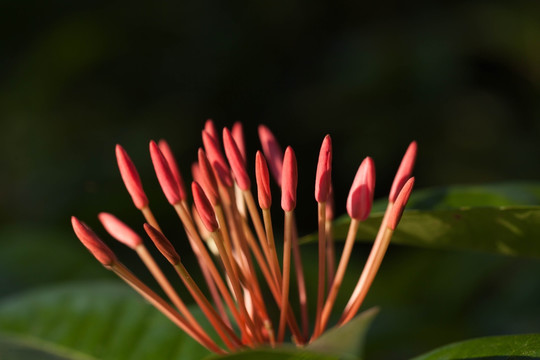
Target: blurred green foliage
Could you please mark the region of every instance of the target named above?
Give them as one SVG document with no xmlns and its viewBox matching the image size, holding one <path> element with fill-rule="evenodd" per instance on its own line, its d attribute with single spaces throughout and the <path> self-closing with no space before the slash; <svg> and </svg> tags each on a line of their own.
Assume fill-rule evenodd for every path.
<svg viewBox="0 0 540 360">
<path fill-rule="evenodd" d="M 344 212 L 345 197 L 357 167 L 364 156 L 371 155 L 377 163 L 377 196 L 385 196 L 402 153 L 412 139 L 418 140 L 417 188 L 448 184 L 540 179 L 540 145 L 540 1 L 372 2 L 333 1 L 131 2 L 3 1 L 0 5 L 0 270 L 0 295 L 8 295 L 40 284 L 108 277 L 77 243 L 69 228 L 69 216 L 75 214 L 102 233 L 95 215 L 100 211 L 111 211 L 139 230 L 142 219 L 132 205 L 115 166 L 114 145 L 121 142 L 136 163 L 154 210 L 169 235 L 183 240 L 182 232 L 153 175 L 147 147 L 149 139 L 167 138 L 176 154 L 186 179 L 196 155 L 202 123 L 210 116 L 221 126 L 243 121 L 252 162 L 257 147 L 256 125 L 263 122 L 271 127 L 283 144 L 295 147 L 299 163 L 299 229 L 304 234 L 314 231 L 316 212 L 312 195 L 318 147 L 327 132 L 334 138 L 334 180 L 338 214 Z M 383 307 L 368 340 L 368 352 L 387 358 L 411 356 L 448 342 L 474 336 L 538 330 L 531 314 L 537 314 L 539 265 L 532 260 L 398 248 L 391 249 L 367 303 Z M 360 271 L 367 247 L 360 245 L 356 272 Z M 126 256 L 121 246 L 113 244 L 115 250 Z"/>
</svg>

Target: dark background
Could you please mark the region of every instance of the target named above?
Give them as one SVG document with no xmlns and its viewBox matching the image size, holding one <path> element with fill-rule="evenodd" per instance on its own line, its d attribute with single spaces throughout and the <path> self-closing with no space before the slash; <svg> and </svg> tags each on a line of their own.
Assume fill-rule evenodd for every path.
<svg viewBox="0 0 540 360">
<path fill-rule="evenodd" d="M 272 129 L 282 144 L 295 147 L 299 164 L 299 229 L 304 235 L 315 230 L 315 205 L 312 194 L 318 149 L 325 134 L 332 134 L 334 146 L 334 181 L 339 214 L 344 212 L 344 202 L 357 167 L 367 154 L 376 160 L 378 198 L 386 195 L 404 150 L 411 140 L 418 140 L 417 188 L 456 184 L 540 179 L 540 1 L 371 2 L 323 1 L 190 1 L 119 2 L 11 1 L 0 5 L 0 295 L 8 295 L 27 288 L 56 282 L 100 278 L 108 276 L 80 247 L 70 230 L 69 217 L 76 214 L 105 236 L 95 217 L 99 211 L 111 211 L 139 230 L 141 220 L 121 182 L 114 155 L 114 144 L 122 143 L 136 164 L 155 213 L 171 232 L 182 233 L 156 182 L 148 152 L 148 140 L 166 138 L 175 152 L 186 180 L 200 144 L 200 132 L 206 118 L 213 118 L 219 126 L 229 126 L 236 121 L 243 121 L 252 163 L 258 144 L 255 127 L 262 122 Z M 368 302 L 386 307 L 374 328 L 368 348 L 374 359 L 382 356 L 404 358 L 442 344 L 472 336 L 540 331 L 530 317 L 540 296 L 532 271 L 538 272 L 538 262 L 491 256 L 397 248 L 392 251 Z"/>
</svg>

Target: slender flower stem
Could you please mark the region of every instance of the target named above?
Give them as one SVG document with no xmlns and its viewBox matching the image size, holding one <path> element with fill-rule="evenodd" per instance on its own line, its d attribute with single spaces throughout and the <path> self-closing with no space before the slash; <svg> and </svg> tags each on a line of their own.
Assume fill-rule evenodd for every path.
<svg viewBox="0 0 540 360">
<path fill-rule="evenodd" d="M 267 282 L 269 288 L 274 292 L 278 292 L 277 284 L 268 266 L 265 261 L 265 259 L 257 243 L 254 238 L 253 234 L 250 231 L 247 223 L 243 222 L 244 234 L 249 246 L 252 251 L 264 277 Z"/>
<path fill-rule="evenodd" d="M 351 219 L 351 221 L 346 239 L 344 248 L 341 257 L 332 286 L 322 312 L 321 321 L 319 328 L 315 329 L 313 336 L 311 340 L 313 341 L 321 335 L 325 328 L 329 319 L 331 312 L 333 306 L 343 279 L 348 263 L 351 254 L 359 224 L 359 221 L 355 219 Z"/>
<path fill-rule="evenodd" d="M 148 205 L 140 209 L 147 223 L 149 224 L 158 230 L 161 231 L 161 230 L 157 221 L 153 214 Z"/>
<path fill-rule="evenodd" d="M 193 280 L 187 270 L 181 262 L 179 262 L 173 266 L 188 290 L 202 310 L 218 334 L 229 347 L 234 349 L 240 347 L 241 347 L 241 341 L 227 324 L 225 324 L 218 313 L 214 309 L 211 304 Z"/>
<path fill-rule="evenodd" d="M 326 241 L 326 202 L 318 202 L 318 237 L 319 253 L 318 276 L 318 286 L 317 301 L 316 312 L 315 329 L 319 328 L 320 324 L 322 310 L 324 301 L 325 291 L 325 266 L 327 246 Z"/>
<path fill-rule="evenodd" d="M 252 192 L 249 190 L 244 190 L 243 193 L 248 209 L 251 218 L 262 249 L 266 259 L 266 263 L 271 267 L 272 261 L 273 263 L 272 256 L 273 256 L 270 250 L 264 227 L 263 225 L 254 200 Z"/>
<path fill-rule="evenodd" d="M 213 207 L 219 224 L 221 229 L 222 229 L 222 233 L 224 241 L 225 248 L 231 260 L 234 264 L 237 270 L 238 266 L 233 254 L 232 245 L 229 231 L 227 222 L 224 214 L 222 204 L 217 204 Z"/>
<path fill-rule="evenodd" d="M 258 313 L 262 318 L 263 323 L 269 320 L 261 290 L 253 262 L 249 253 L 249 249 L 251 249 L 257 260 L 262 266 L 260 266 L 266 279 L 272 280 L 268 271 L 268 268 L 265 266 L 262 254 L 248 227 L 245 219 L 232 207 L 231 211 L 234 223 L 234 228 L 237 228 L 238 242 L 245 247 L 243 257 L 246 263 L 246 271 L 242 274 L 245 279 L 244 284 L 247 289 L 249 289 L 253 301 L 256 306 Z"/>
<path fill-rule="evenodd" d="M 288 296 L 289 296 L 290 274 L 291 251 L 293 232 L 293 211 L 285 211 L 284 238 L 283 261 L 282 289 L 281 308 L 278 332 L 278 342 L 283 342 L 285 334 L 286 315 L 289 307 Z"/>
<path fill-rule="evenodd" d="M 327 268 L 328 286 L 328 290 L 330 289 L 334 281 L 335 273 L 335 249 L 333 235 L 333 226 L 332 221 L 327 219 L 325 223 L 325 228 L 327 244 Z"/>
<path fill-rule="evenodd" d="M 392 204 L 389 204 L 385 213 L 382 223 L 371 251 L 357 284 L 348 302 L 338 323 L 338 325 L 343 325 L 352 319 L 358 311 L 376 275 L 389 244 L 393 233 L 393 231 L 386 226 L 388 215 L 391 212 Z"/>
<path fill-rule="evenodd" d="M 114 272 L 136 291 L 140 294 L 155 307 L 174 323 L 190 336 L 207 348 L 219 354 L 224 354 L 227 352 L 222 349 L 205 333 L 201 333 L 194 329 L 191 324 L 178 313 L 164 300 L 149 288 L 126 268 L 126 267 L 117 261 L 108 268 Z"/>
<path fill-rule="evenodd" d="M 203 330 L 197 321 L 192 315 L 185 304 L 174 289 L 144 245 L 141 244 L 135 248 L 136 252 L 164 291 L 172 302 L 186 319 L 197 331 L 204 332 Z M 228 346 L 232 346 L 232 344 L 227 344 Z"/>
<path fill-rule="evenodd" d="M 208 265 L 198 246 L 192 235 L 184 227 L 188 240 L 193 251 L 197 259 L 198 264 L 209 291 L 221 317 L 224 322 L 230 327 L 232 327 L 228 316 L 221 298 L 215 281 L 208 267 Z M 184 208 L 186 213 L 189 214 L 189 211 L 187 211 L 188 206 L 185 200 L 182 200 L 182 205 Z"/>
<path fill-rule="evenodd" d="M 268 243 L 269 250 L 272 256 L 271 264 L 278 288 L 281 292 L 281 271 L 278 258 L 276 249 L 272 222 L 270 209 L 263 209 L 263 216 L 266 235 Z"/>
<path fill-rule="evenodd" d="M 276 291 L 272 293 L 278 306 L 281 308 L 281 301 L 282 303 L 281 295 L 282 279 L 281 270 L 275 246 L 274 239 L 272 223 L 271 218 L 271 214 L 269 209 L 263 209 L 263 217 L 264 219 L 267 237 L 271 251 L 273 254 L 274 262 L 273 266 L 276 268 L 274 270 L 276 275 L 279 280 L 277 282 Z M 303 344 L 303 337 L 301 333 L 291 308 L 292 307 L 288 306 L 287 315 L 287 322 L 292 333 L 294 338 L 298 344 Z"/>
<path fill-rule="evenodd" d="M 302 327 L 303 339 L 309 338 L 309 319 L 308 314 L 307 295 L 305 279 L 299 244 L 298 239 L 298 234 L 296 226 L 296 222 L 294 218 L 294 212 L 293 215 L 293 226 L 292 249 L 293 255 L 296 274 L 297 283 L 299 298 L 299 302 L 301 315 Z"/>
<path fill-rule="evenodd" d="M 259 335 L 259 332 L 255 328 L 249 317 L 239 280 L 235 275 L 228 257 L 226 256 L 226 252 L 223 243 L 223 239 L 221 233 L 217 231 L 212 232 L 212 236 L 218 248 L 220 256 L 233 288 L 234 294 L 238 302 L 240 311 L 244 316 L 246 318 L 248 327 L 253 334 L 257 341 L 262 342 L 262 340 Z"/>
<path fill-rule="evenodd" d="M 246 327 L 253 328 L 253 325 L 250 320 L 246 317 L 244 312 L 240 313 L 237 308 L 226 285 L 223 281 L 216 267 L 198 234 L 190 215 L 180 203 L 176 203 L 174 207 L 186 230 L 190 235 L 192 237 L 218 288 L 236 320 L 246 340 L 251 339 L 251 335 L 246 331 Z M 250 340 L 247 344 L 251 344 Z"/>
</svg>

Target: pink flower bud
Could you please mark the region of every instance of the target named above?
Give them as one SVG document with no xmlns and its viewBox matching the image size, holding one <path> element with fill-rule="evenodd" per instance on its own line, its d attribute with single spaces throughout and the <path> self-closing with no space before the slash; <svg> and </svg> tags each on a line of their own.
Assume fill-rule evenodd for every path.
<svg viewBox="0 0 540 360">
<path fill-rule="evenodd" d="M 90 228 L 84 223 L 80 221 L 74 216 L 72 216 L 71 219 L 73 229 L 76 235 L 82 243 L 92 254 L 100 263 L 106 266 L 110 266 L 118 260 L 115 255 L 110 248 L 106 246 Z"/>
<path fill-rule="evenodd" d="M 283 157 L 283 153 L 280 146 L 272 132 L 264 125 L 259 125 L 258 129 L 259 137 L 261 144 L 263 152 L 268 162 L 270 170 L 275 180 L 280 187 L 281 185 L 282 177 Z"/>
<path fill-rule="evenodd" d="M 213 139 L 217 144 L 219 142 L 219 138 L 217 130 L 214 123 L 212 119 L 208 119 L 205 123 L 204 128 L 203 130 L 207 132 Z"/>
<path fill-rule="evenodd" d="M 150 143 L 150 151 L 151 157 L 158 180 L 163 191 L 169 203 L 173 205 L 178 203 L 182 200 L 179 192 L 177 184 L 166 160 L 156 143 L 152 140 Z"/>
<path fill-rule="evenodd" d="M 202 187 L 204 191 L 212 205 L 216 205 L 220 203 L 219 196 L 219 192 L 217 182 L 214 173 L 210 164 L 203 149 L 199 148 L 198 154 L 199 174 L 199 180 L 195 179 Z"/>
<path fill-rule="evenodd" d="M 293 211 L 296 206 L 296 196 L 298 176 L 297 171 L 297 164 L 295 154 L 292 148 L 289 146 L 286 150 L 285 155 L 283 160 L 282 177 L 282 192 L 281 205 L 283 210 L 288 212 Z"/>
<path fill-rule="evenodd" d="M 186 198 L 186 192 L 184 183 L 183 179 L 179 170 L 178 164 L 173 154 L 169 145 L 165 140 L 161 139 L 158 143 L 158 146 L 166 160 L 168 164 L 174 178 L 177 184 L 181 200 Z"/>
<path fill-rule="evenodd" d="M 202 135 L 204 147 L 206 152 L 207 157 L 215 171 L 219 181 L 226 187 L 230 187 L 233 186 L 232 177 L 231 179 L 230 170 L 217 142 L 210 134 L 205 131 L 203 131 Z"/>
<path fill-rule="evenodd" d="M 173 246 L 170 242 L 161 232 L 145 222 L 144 227 L 145 231 L 158 249 L 169 262 L 174 265 L 178 264 L 180 261 L 180 257 Z"/>
<path fill-rule="evenodd" d="M 191 170 L 192 177 L 193 181 L 199 182 L 200 183 L 202 182 L 201 173 L 200 167 L 198 161 L 197 163 L 196 161 L 192 163 Z"/>
<path fill-rule="evenodd" d="M 332 144 L 330 136 L 326 135 L 324 139 L 320 150 L 317 169 L 316 175 L 315 190 L 315 198 L 317 202 L 326 202 L 330 191 L 331 177 L 332 155 Z"/>
<path fill-rule="evenodd" d="M 251 185 L 250 179 L 247 173 L 245 163 L 241 153 L 235 141 L 230 132 L 227 128 L 224 128 L 223 133 L 223 141 L 225 152 L 235 179 L 238 186 L 241 190 L 249 190 Z"/>
<path fill-rule="evenodd" d="M 366 157 L 360 165 L 350 190 L 346 205 L 349 216 L 354 219 L 362 221 L 368 217 L 372 207 L 375 183 L 375 173 L 374 162 L 370 157 Z"/>
<path fill-rule="evenodd" d="M 235 122 L 232 127 L 231 132 L 237 146 L 244 160 L 244 162 L 246 162 L 247 156 L 246 148 L 242 124 L 239 122 Z"/>
<path fill-rule="evenodd" d="M 139 210 L 147 206 L 149 202 L 143 189 L 139 175 L 133 163 L 125 150 L 120 145 L 116 145 L 115 150 L 119 169 L 124 183 L 135 205 Z"/>
<path fill-rule="evenodd" d="M 392 230 L 395 230 L 400 220 L 413 188 L 415 179 L 414 177 L 411 177 L 403 186 L 396 199 L 393 206 L 388 219 L 387 227 Z"/>
<path fill-rule="evenodd" d="M 213 207 L 207 197 L 200 185 L 196 182 L 192 182 L 192 189 L 194 201 L 196 207 L 202 221 L 207 230 L 212 233 L 218 229 L 218 224 Z"/>
<path fill-rule="evenodd" d="M 389 196 L 389 202 L 395 202 L 397 197 L 407 180 L 411 177 L 415 162 L 417 150 L 417 145 L 416 140 L 410 143 L 399 167 L 393 182 Z"/>
<path fill-rule="evenodd" d="M 99 220 L 102 224 L 107 232 L 114 238 L 120 242 L 133 249 L 142 244 L 142 239 L 129 227 L 113 215 L 108 213 L 103 212 L 98 215 Z"/>
<path fill-rule="evenodd" d="M 256 178 L 258 193 L 258 198 L 259 206 L 263 209 L 270 209 L 272 200 L 271 198 L 271 194 L 268 169 L 266 161 L 264 157 L 260 151 L 257 151 L 256 156 L 256 168 L 255 166 L 256 174 Z"/>
</svg>

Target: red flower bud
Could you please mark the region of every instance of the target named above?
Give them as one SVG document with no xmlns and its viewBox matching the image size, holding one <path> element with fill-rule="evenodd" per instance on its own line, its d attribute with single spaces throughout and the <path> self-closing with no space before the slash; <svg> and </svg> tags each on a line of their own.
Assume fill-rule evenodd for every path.
<svg viewBox="0 0 540 360">
<path fill-rule="evenodd" d="M 152 140 L 150 143 L 150 151 L 151 157 L 158 180 L 165 195 L 169 203 L 173 205 L 179 203 L 182 199 L 179 192 L 177 184 L 166 160 L 156 143 Z"/>
<path fill-rule="evenodd" d="M 183 179 L 179 170 L 178 164 L 172 152 L 170 147 L 166 141 L 162 139 L 158 142 L 158 146 L 166 160 L 168 164 L 174 178 L 177 184 L 181 200 L 186 198 L 186 192 L 184 183 Z"/>
<path fill-rule="evenodd" d="M 270 209 L 272 200 L 271 197 L 271 193 L 269 179 L 269 174 L 267 164 L 265 159 L 261 152 L 257 150 L 256 157 L 256 168 L 255 166 L 256 174 L 256 178 L 258 194 L 258 198 L 259 206 L 263 209 Z"/>
<path fill-rule="evenodd" d="M 282 188 L 282 192 L 281 205 L 284 211 L 288 212 L 293 210 L 296 206 L 296 196 L 298 176 L 297 171 L 297 164 L 295 154 L 292 148 L 287 147 L 283 161 L 282 182 L 281 180 Z"/>
<path fill-rule="evenodd" d="M 258 128 L 259 137 L 261 144 L 263 152 L 268 162 L 270 170 L 276 182 L 281 186 L 282 177 L 283 157 L 283 153 L 280 146 L 272 132 L 264 125 L 260 125 Z"/>
<path fill-rule="evenodd" d="M 209 232 L 215 232 L 219 226 L 215 214 L 214 210 L 211 204 L 203 190 L 199 184 L 195 182 L 192 182 L 192 189 L 194 201 L 196 207 L 202 221 L 204 225 Z"/>
<path fill-rule="evenodd" d="M 417 150 L 417 144 L 415 140 L 409 145 L 405 154 L 399 167 L 393 182 L 389 196 L 389 202 L 395 202 L 397 197 L 401 190 L 404 185 L 408 180 L 411 177 L 415 162 Z"/>
<path fill-rule="evenodd" d="M 139 210 L 147 206 L 149 202 L 143 189 L 139 175 L 133 163 L 125 150 L 120 145 L 116 145 L 115 150 L 119 169 L 124 183 L 135 205 Z"/>
<path fill-rule="evenodd" d="M 326 135 L 321 146 L 318 162 L 317 170 L 316 174 L 315 191 L 315 198 L 317 202 L 326 202 L 328 198 L 330 190 L 331 179 L 332 153 L 332 144 L 330 136 Z"/>
<path fill-rule="evenodd" d="M 223 141 L 225 152 L 235 179 L 238 186 L 241 190 L 249 190 L 251 185 L 250 179 L 247 173 L 245 164 L 244 159 L 235 141 L 230 132 L 227 128 L 224 128 L 223 133 Z"/>
<path fill-rule="evenodd" d="M 100 221 L 106 230 L 112 237 L 121 242 L 127 246 L 134 249 L 142 243 L 142 239 L 128 226 L 113 215 L 108 213 L 103 212 L 98 215 Z"/>
<path fill-rule="evenodd" d="M 366 157 L 360 165 L 351 187 L 347 201 L 347 212 L 351 218 L 362 221 L 368 217 L 372 207 L 375 183 L 375 173 L 374 162 L 370 157 Z"/>
<path fill-rule="evenodd" d="M 73 229 L 76 235 L 83 244 L 93 255 L 99 262 L 106 266 L 111 265 L 118 260 L 115 255 L 110 248 L 106 246 L 90 228 L 84 223 L 80 221 L 74 216 L 72 216 L 71 219 Z"/>
</svg>

